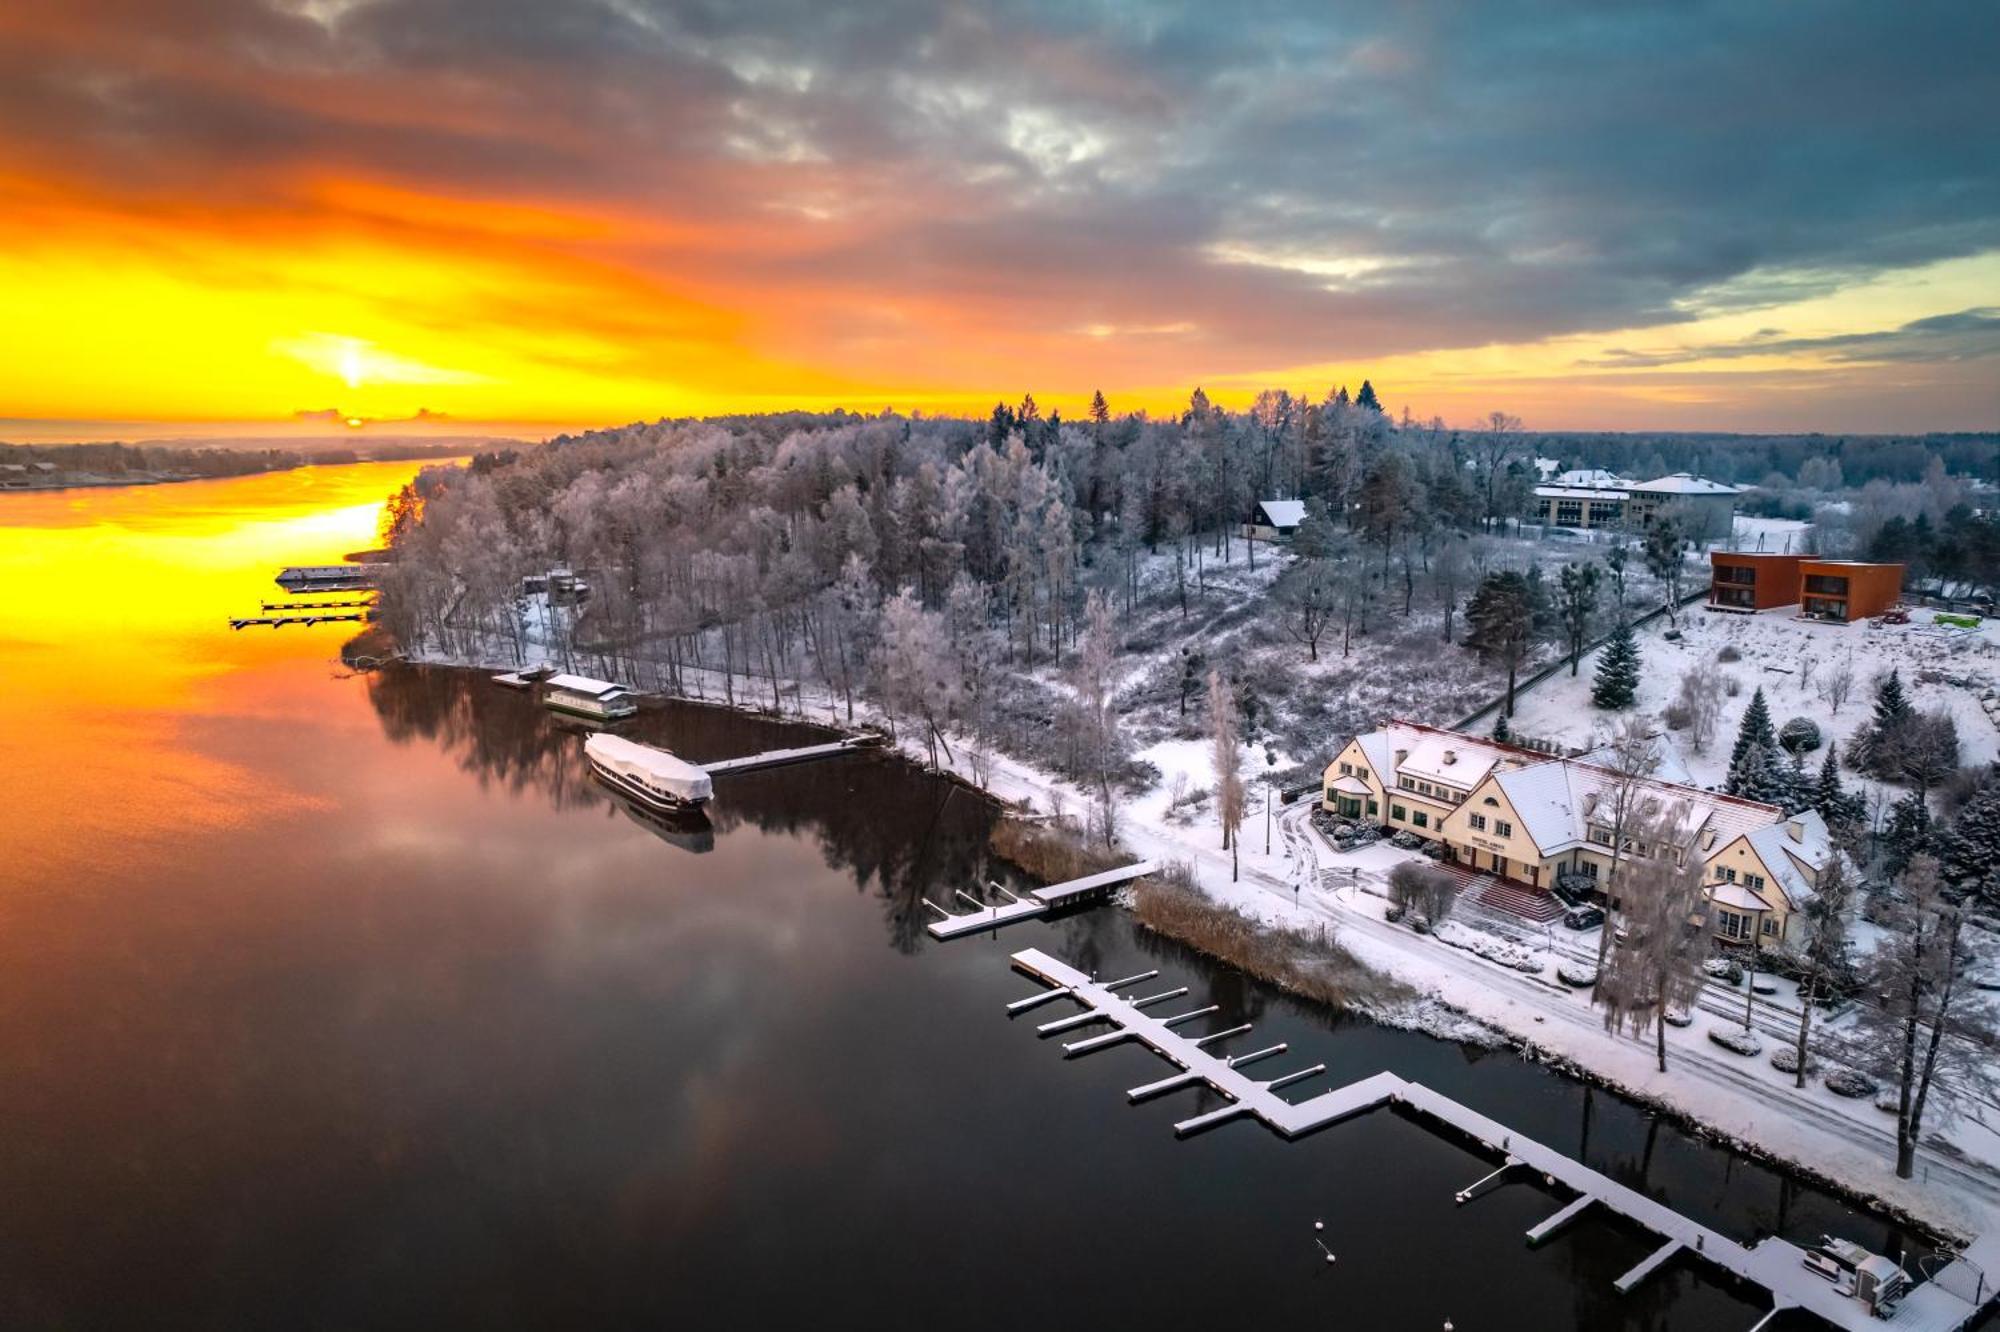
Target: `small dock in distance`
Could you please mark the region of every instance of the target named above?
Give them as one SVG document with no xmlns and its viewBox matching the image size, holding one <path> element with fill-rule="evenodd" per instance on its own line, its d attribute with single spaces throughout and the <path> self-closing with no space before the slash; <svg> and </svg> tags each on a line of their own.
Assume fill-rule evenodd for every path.
<svg viewBox="0 0 2000 1332">
<path fill-rule="evenodd" d="M 372 607 L 376 604 L 373 599 L 358 600 L 307 602 L 261 602 L 261 609 L 265 612 L 310 612 Z"/>
<path fill-rule="evenodd" d="M 270 615 L 235 617 L 230 619 L 229 624 L 233 630 L 256 626 L 279 628 L 289 625 L 309 626 L 334 622 L 360 622 L 366 620 L 365 612 L 341 612 L 332 614 Z"/>
<path fill-rule="evenodd" d="M 1111 889 L 1160 869 L 1158 862 L 1148 860 L 1051 886 L 1030 890 L 1026 896 L 1019 896 L 996 884 L 991 886 L 1010 900 L 1003 903 L 986 903 L 961 890 L 957 895 L 976 909 L 957 915 L 924 898 L 925 904 L 942 917 L 927 927 L 934 938 L 947 940 L 992 929 L 1066 906 L 1078 904 L 1109 893 Z"/>
</svg>

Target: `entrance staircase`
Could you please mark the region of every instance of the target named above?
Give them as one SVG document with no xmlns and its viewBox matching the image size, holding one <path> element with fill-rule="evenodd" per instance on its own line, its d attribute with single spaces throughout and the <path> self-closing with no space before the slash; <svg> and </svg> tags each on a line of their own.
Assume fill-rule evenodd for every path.
<svg viewBox="0 0 2000 1332">
<path fill-rule="evenodd" d="M 1545 924 L 1560 918 L 1564 911 L 1563 904 L 1548 891 L 1502 879 L 1489 873 L 1478 872 L 1461 865 L 1441 864 L 1440 868 L 1457 880 L 1460 896 L 1467 896 L 1482 905 L 1535 924 Z"/>
</svg>

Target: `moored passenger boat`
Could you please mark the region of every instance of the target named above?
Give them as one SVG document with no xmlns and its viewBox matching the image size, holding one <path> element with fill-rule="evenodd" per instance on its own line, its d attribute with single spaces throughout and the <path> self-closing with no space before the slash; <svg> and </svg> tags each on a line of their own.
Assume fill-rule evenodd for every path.
<svg viewBox="0 0 2000 1332">
<path fill-rule="evenodd" d="M 585 741 L 585 753 L 594 773 L 607 785 L 634 802 L 656 811 L 677 812 L 697 809 L 712 797 L 711 779 L 705 770 L 666 751 L 611 734 L 594 734 Z"/>
<path fill-rule="evenodd" d="M 556 674 L 548 678 L 543 701 L 551 709 L 596 721 L 609 721 L 631 716 L 637 712 L 637 704 L 630 691 L 622 684 L 569 674 Z"/>
</svg>

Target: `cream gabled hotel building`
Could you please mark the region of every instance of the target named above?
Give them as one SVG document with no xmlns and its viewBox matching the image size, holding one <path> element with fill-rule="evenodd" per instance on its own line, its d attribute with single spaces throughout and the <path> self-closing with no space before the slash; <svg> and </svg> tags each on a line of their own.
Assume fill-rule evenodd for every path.
<svg viewBox="0 0 2000 1332">
<path fill-rule="evenodd" d="M 1833 850 L 1824 821 L 1812 810 L 1787 817 L 1779 807 L 1655 779 L 1639 779 L 1626 823 L 1665 823 L 1670 833 L 1654 845 L 1633 839 L 1629 825 L 1624 847 L 1614 849 L 1614 805 L 1620 774 L 1585 759 L 1563 757 L 1398 719 L 1349 741 L 1324 771 L 1322 804 L 1331 813 L 1442 845 L 1446 862 L 1546 893 L 1560 873 L 1605 882 L 1613 858 L 1672 856 L 1677 864 L 1699 861 L 1711 902 L 1710 927 L 1725 940 L 1784 942 L 1795 930 L 1791 919 L 1807 902 Z"/>
</svg>

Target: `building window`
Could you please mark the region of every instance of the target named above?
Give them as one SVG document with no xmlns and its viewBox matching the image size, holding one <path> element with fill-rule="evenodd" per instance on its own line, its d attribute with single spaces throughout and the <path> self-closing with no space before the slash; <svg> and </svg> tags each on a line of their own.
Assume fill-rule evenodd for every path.
<svg viewBox="0 0 2000 1332">
<path fill-rule="evenodd" d="M 1475 831 L 1485 831 L 1487 825 L 1484 815 L 1474 814 L 1469 816 L 1468 822 L 1471 828 Z"/>
<path fill-rule="evenodd" d="M 1391 819 L 1401 821 L 1407 819 L 1407 814 L 1404 806 L 1400 804 L 1391 804 Z"/>
<path fill-rule="evenodd" d="M 1736 878 L 1736 871 L 1732 868 L 1721 866 L 1716 866 L 1716 878 L 1718 882 L 1734 882 Z"/>
<path fill-rule="evenodd" d="M 1503 838 L 1512 836 L 1513 828 L 1511 822 L 1500 820 L 1495 823 L 1495 834 Z"/>
<path fill-rule="evenodd" d="M 1746 874 L 1744 878 L 1745 885 L 1753 891 L 1761 891 L 1765 886 L 1765 879 L 1762 875 Z"/>
<path fill-rule="evenodd" d="M 1367 800 L 1366 807 L 1367 814 L 1372 817 L 1379 816 L 1379 806 L 1377 801 L 1372 797 Z"/>
<path fill-rule="evenodd" d="M 1582 861 L 1580 867 L 1583 873 L 1593 880 L 1599 877 L 1599 865 L 1594 861 Z"/>
<path fill-rule="evenodd" d="M 1428 817 L 1425 811 L 1419 810 L 1414 813 L 1412 821 L 1415 827 L 1420 828 L 1426 828 L 1428 825 Z"/>
<path fill-rule="evenodd" d="M 1735 912 L 1724 910 L 1718 912 L 1719 932 L 1726 938 L 1735 939 L 1742 938 L 1747 932 L 1747 918 Z"/>
<path fill-rule="evenodd" d="M 1762 921 L 1762 934 L 1769 936 L 1775 936 L 1778 932 L 1777 927 L 1777 923 L 1775 919 L 1767 916 Z"/>
<path fill-rule="evenodd" d="M 1344 776 L 1350 776 L 1354 775 L 1352 763 L 1342 762 L 1338 765 L 1340 774 Z"/>
</svg>

